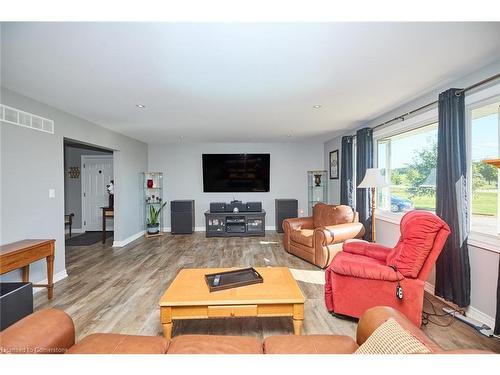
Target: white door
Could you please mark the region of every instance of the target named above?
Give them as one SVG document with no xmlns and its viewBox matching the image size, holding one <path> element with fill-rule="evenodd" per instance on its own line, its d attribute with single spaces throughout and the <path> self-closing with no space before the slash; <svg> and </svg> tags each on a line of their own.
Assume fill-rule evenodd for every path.
<svg viewBox="0 0 500 375">
<path fill-rule="evenodd" d="M 111 156 L 82 156 L 82 207 L 83 231 L 98 231 L 102 230 L 102 211 L 101 207 L 107 207 L 109 204 L 109 197 L 106 187 L 113 178 L 113 157 Z M 112 230 L 112 223 L 107 223 L 107 230 Z"/>
</svg>

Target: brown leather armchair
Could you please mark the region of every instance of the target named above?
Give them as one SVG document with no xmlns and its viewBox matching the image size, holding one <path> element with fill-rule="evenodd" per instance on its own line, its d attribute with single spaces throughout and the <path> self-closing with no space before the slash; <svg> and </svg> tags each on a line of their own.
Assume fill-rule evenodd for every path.
<svg viewBox="0 0 500 375">
<path fill-rule="evenodd" d="M 322 268 L 326 268 L 330 263 L 335 255 L 342 250 L 342 244 L 346 239 L 362 238 L 365 232 L 364 226 L 359 222 L 358 213 L 354 211 L 351 207 L 343 205 L 329 205 L 322 203 L 318 203 L 313 207 L 313 217 L 306 217 L 289 219 L 283 220 L 284 239 L 284 247 L 286 251 L 299 257 Z"/>
</svg>

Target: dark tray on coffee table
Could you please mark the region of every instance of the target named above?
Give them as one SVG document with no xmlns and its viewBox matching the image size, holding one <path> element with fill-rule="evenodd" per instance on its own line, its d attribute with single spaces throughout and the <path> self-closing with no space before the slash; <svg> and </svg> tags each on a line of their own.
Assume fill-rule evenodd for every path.
<svg viewBox="0 0 500 375">
<path fill-rule="evenodd" d="M 253 284 L 262 283 L 263 279 L 261 275 L 252 267 L 231 271 L 229 271 L 205 275 L 205 279 L 211 293 L 212 292 L 227 289 L 249 285 Z M 218 282 L 216 281 L 218 276 Z"/>
</svg>

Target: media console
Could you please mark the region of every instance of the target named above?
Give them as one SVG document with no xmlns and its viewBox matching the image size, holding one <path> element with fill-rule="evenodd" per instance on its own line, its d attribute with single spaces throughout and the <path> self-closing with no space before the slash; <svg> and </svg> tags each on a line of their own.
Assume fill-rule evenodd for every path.
<svg viewBox="0 0 500 375">
<path fill-rule="evenodd" d="M 206 224 L 206 237 L 223 237 L 236 236 L 240 237 L 249 236 L 265 236 L 265 209 L 258 212 L 205 212 Z"/>
</svg>

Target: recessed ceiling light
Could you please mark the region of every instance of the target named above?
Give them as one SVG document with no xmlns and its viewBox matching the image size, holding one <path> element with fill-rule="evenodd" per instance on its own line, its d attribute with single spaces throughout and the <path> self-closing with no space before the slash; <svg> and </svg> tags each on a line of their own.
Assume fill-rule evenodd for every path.
<svg viewBox="0 0 500 375">
<path fill-rule="evenodd" d="M 292 137 L 292 134 L 287 134 L 288 139 L 289 138 Z"/>
<path fill-rule="evenodd" d="M 322 107 L 321 105 L 314 105 L 313 107 L 314 109 L 318 109 Z"/>
<path fill-rule="evenodd" d="M 139 108 L 143 109 L 147 107 L 146 106 L 142 104 L 136 104 L 136 107 Z"/>
</svg>

